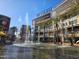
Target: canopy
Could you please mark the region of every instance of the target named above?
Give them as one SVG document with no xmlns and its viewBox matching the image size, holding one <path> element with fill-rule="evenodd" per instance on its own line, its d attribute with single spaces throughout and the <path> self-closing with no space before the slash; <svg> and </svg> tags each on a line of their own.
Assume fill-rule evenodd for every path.
<svg viewBox="0 0 79 59">
<path fill-rule="evenodd" d="M 6 36 L 6 34 L 4 32 L 0 31 L 0 36 Z"/>
</svg>

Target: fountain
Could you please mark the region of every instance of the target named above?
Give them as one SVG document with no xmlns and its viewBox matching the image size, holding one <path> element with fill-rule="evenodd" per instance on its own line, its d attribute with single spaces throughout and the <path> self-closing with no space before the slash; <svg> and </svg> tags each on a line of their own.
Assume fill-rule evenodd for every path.
<svg viewBox="0 0 79 59">
<path fill-rule="evenodd" d="M 27 31 L 26 38 L 25 42 L 23 43 L 17 43 L 13 44 L 14 46 L 27 47 L 33 47 L 40 44 L 39 42 L 35 43 L 34 42 L 29 40 L 29 36 L 30 38 L 29 33 L 28 31 Z M 28 19 L 28 13 L 26 13 L 25 19 L 27 27 L 27 29 L 28 30 L 28 24 L 29 26 Z M 19 24 L 21 22 L 21 18 L 19 18 Z"/>
<path fill-rule="evenodd" d="M 31 46 L 32 47 L 40 44 L 38 42 L 36 43 L 33 42 L 33 40 L 30 41 L 29 39 L 31 34 L 30 35 L 29 31 L 27 31 L 25 43 L 24 41 L 23 45 L 27 47 L 27 46 Z M 28 13 L 26 13 L 26 17 L 25 17 L 27 28 L 27 30 L 29 30 L 28 25 L 29 27 L 28 15 Z"/>
</svg>

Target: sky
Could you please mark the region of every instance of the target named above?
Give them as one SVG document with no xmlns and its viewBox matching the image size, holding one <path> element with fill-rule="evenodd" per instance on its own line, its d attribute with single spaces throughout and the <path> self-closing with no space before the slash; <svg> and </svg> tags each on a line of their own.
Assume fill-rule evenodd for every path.
<svg viewBox="0 0 79 59">
<path fill-rule="evenodd" d="M 32 18 L 33 20 L 35 16 L 44 10 L 45 10 L 51 7 L 54 8 L 63 0 L 0 0 L 0 14 L 3 15 L 9 16 L 11 19 L 10 27 L 15 26 L 19 27 L 20 26 L 23 24 L 27 24 L 26 23 L 32 26 Z M 27 19 L 29 20 L 26 20 Z"/>
</svg>

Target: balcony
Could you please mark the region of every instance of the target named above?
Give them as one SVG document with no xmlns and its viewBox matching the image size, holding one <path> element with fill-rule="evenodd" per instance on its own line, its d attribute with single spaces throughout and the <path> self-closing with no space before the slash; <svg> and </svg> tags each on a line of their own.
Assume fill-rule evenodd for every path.
<svg viewBox="0 0 79 59">
<path fill-rule="evenodd" d="M 66 33 L 68 34 L 65 34 L 65 36 L 70 37 L 79 37 L 79 31 L 74 31 L 73 33 L 69 32 Z"/>
</svg>

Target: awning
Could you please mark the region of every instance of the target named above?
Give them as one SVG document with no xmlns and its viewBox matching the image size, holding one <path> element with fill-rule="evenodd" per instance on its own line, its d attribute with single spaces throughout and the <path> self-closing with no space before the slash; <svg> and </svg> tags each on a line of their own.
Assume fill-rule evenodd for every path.
<svg viewBox="0 0 79 59">
<path fill-rule="evenodd" d="M 6 36 L 6 34 L 4 32 L 0 31 L 0 36 Z"/>
</svg>

